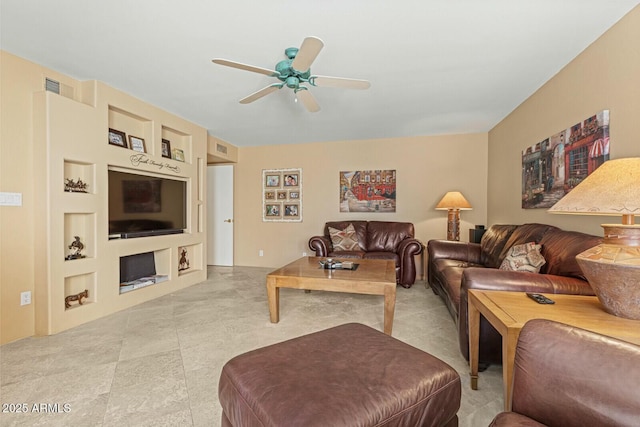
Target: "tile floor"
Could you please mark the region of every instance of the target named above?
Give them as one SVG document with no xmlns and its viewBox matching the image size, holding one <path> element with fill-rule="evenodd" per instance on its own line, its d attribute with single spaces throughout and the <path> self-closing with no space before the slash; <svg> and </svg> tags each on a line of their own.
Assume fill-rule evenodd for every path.
<svg viewBox="0 0 640 427">
<path fill-rule="evenodd" d="M 221 409 L 217 400 L 217 382 L 222 365 L 233 356 L 266 345 L 347 322 L 359 322 L 381 330 L 383 322 L 382 297 L 375 296 L 281 289 L 280 323 L 269 323 L 264 277 L 271 269 L 248 267 L 209 267 L 208 280 L 185 290 L 165 296 L 53 336 L 28 338 L 0 347 L 0 399 L 4 410 L 16 410 L 15 404 L 25 405 L 28 413 L 0 413 L 0 426 L 219 426 Z M 480 390 L 472 391 L 469 386 L 468 365 L 459 352 L 455 325 L 443 303 L 423 282 L 418 282 L 410 289 L 398 288 L 393 336 L 446 361 L 460 373 L 462 381 L 462 404 L 458 414 L 461 427 L 486 426 L 502 406 L 501 366 L 492 366 L 480 375 Z"/>
</svg>

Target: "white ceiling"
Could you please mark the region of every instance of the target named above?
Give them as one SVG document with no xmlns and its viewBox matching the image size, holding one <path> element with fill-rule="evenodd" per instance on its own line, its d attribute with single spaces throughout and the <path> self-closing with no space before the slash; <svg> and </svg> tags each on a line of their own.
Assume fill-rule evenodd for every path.
<svg viewBox="0 0 640 427">
<path fill-rule="evenodd" d="M 0 48 L 80 80 L 97 79 L 207 128 L 209 133 L 237 146 L 247 146 L 488 131 L 637 4 L 638 0 L 295 0 L 180 0 L 0 0 Z M 322 109 L 312 114 L 296 103 L 292 92 L 287 87 L 249 105 L 239 105 L 238 100 L 278 80 L 270 77 L 213 64 L 210 59 L 220 57 L 271 69 L 284 57 L 284 48 L 298 46 L 309 34 L 321 38 L 326 45 L 311 67 L 313 74 L 366 79 L 373 85 L 366 91 L 316 87 L 311 88 Z"/>
</svg>

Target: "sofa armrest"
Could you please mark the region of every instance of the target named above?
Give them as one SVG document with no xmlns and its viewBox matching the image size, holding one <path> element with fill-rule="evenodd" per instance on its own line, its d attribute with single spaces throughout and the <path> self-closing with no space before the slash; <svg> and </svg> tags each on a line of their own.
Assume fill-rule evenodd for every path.
<svg viewBox="0 0 640 427">
<path fill-rule="evenodd" d="M 397 253 L 401 259 L 405 257 L 419 255 L 422 251 L 423 247 L 422 243 L 418 240 L 414 238 L 407 238 L 400 242 L 397 249 Z"/>
<path fill-rule="evenodd" d="M 333 250 L 332 243 L 329 239 L 324 236 L 315 236 L 310 238 L 308 245 L 311 250 L 315 251 L 315 256 L 322 257 L 326 257 Z"/>
<path fill-rule="evenodd" d="M 578 426 L 594 425 L 609 426 L 637 426 L 640 413 L 640 371 L 637 367 L 637 362 L 640 358 L 640 347 L 629 343 L 578 328 L 547 320 L 537 319 L 529 322 L 523 327 L 518 341 L 514 365 L 513 411 L 547 425 Z M 550 395 L 550 384 L 554 390 Z"/>
<path fill-rule="evenodd" d="M 489 268 L 470 268 L 464 270 L 461 281 L 458 321 L 459 344 L 463 356 L 468 359 L 468 290 L 471 289 L 545 293 L 554 294 L 595 295 L 588 282 L 577 278 L 535 273 L 511 271 Z M 501 338 L 497 331 L 482 317 L 480 329 L 481 354 L 480 358 L 481 362 L 500 362 L 501 348 Z"/>
<path fill-rule="evenodd" d="M 406 238 L 400 242 L 397 248 L 399 263 L 398 278 L 398 283 L 404 287 L 410 287 L 415 281 L 416 277 L 415 256 L 422 253 L 423 247 L 422 243 L 418 240 L 414 238 Z"/>
<path fill-rule="evenodd" d="M 481 252 L 479 243 L 472 243 L 455 241 L 439 240 L 430 240 L 427 245 L 429 260 L 443 259 L 441 258 L 456 260 L 476 264 L 480 264 L 480 258 Z"/>
</svg>

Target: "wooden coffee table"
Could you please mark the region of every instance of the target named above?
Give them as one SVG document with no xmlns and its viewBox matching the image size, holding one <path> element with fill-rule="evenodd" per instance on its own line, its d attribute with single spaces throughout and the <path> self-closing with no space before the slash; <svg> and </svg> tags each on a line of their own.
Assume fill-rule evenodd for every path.
<svg viewBox="0 0 640 427">
<path fill-rule="evenodd" d="M 394 260 L 348 259 L 360 265 L 356 270 L 322 269 L 318 261 L 325 259 L 320 257 L 303 257 L 268 274 L 266 281 L 267 292 L 271 322 L 276 324 L 279 320 L 279 288 L 288 288 L 340 292 L 384 296 L 384 333 L 390 336 L 392 332 L 396 295 L 396 276 Z"/>
<path fill-rule="evenodd" d="M 503 382 L 505 410 L 510 410 L 513 375 L 513 366 L 517 342 L 521 329 L 527 321 L 538 318 L 552 320 L 620 339 L 631 343 L 640 344 L 640 321 L 622 318 L 607 313 L 596 297 L 559 294 L 543 294 L 556 302 L 551 305 L 539 304 L 527 297 L 524 292 L 499 291 L 490 291 L 471 289 L 468 294 L 469 338 L 469 354 L 471 389 L 477 389 L 478 377 L 479 333 L 481 314 L 495 327 L 502 336 Z"/>
</svg>

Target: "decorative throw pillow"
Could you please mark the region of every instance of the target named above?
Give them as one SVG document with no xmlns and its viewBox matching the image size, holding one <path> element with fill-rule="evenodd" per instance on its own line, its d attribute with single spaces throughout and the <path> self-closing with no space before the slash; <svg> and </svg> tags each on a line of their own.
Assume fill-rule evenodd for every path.
<svg viewBox="0 0 640 427">
<path fill-rule="evenodd" d="M 540 252 L 542 246 L 533 242 L 529 242 L 524 244 L 515 245 L 508 251 L 507 256 L 502 263 L 499 268 L 503 270 L 518 271 L 522 271 L 538 273 L 546 261 Z"/>
<path fill-rule="evenodd" d="M 353 224 L 349 224 L 344 230 L 340 230 L 330 227 L 329 226 L 329 231 L 333 246 L 334 251 L 353 251 L 359 249 L 359 245 L 355 229 L 354 230 Z"/>
</svg>

